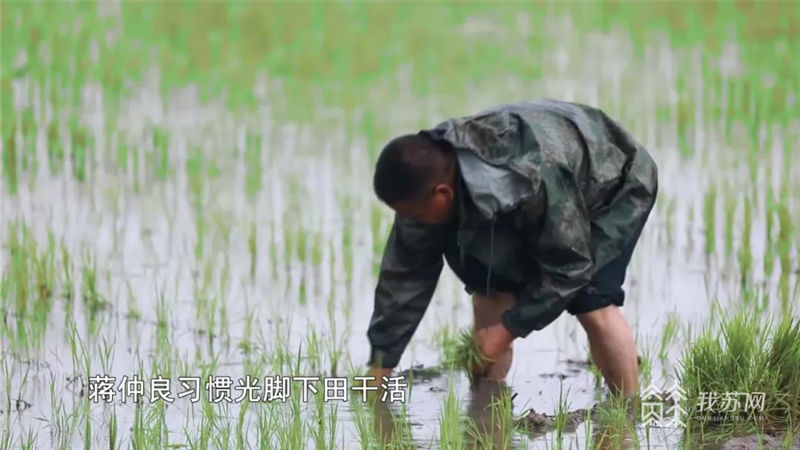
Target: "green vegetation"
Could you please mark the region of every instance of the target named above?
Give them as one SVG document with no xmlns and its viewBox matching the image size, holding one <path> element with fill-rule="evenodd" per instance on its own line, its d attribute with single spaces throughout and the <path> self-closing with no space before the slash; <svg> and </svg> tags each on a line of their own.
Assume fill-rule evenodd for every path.
<svg viewBox="0 0 800 450">
<path fill-rule="evenodd" d="M 263 2 L 6 2 L 0 7 L 0 448 L 352 448 L 543 446 L 552 448 L 639 445 L 703 447 L 706 441 L 774 429 L 789 448 L 800 422 L 798 293 L 800 174 L 795 143 L 800 141 L 800 58 L 800 7 L 794 2 L 415 3 Z M 372 290 L 393 215 L 370 195 L 370 170 L 383 141 L 496 103 L 550 97 L 596 104 L 620 122 L 649 149 L 659 164 L 660 198 L 641 239 L 627 278 L 625 311 L 633 324 L 641 355 L 642 384 L 658 381 L 675 368 L 692 402 L 704 391 L 764 391 L 765 411 L 719 422 L 694 410 L 686 436 L 661 442 L 630 417 L 629 406 L 613 398 L 588 413 L 583 430 L 571 428 L 575 410 L 602 396 L 602 376 L 594 364 L 571 371 L 548 352 L 557 348 L 583 360 L 584 335 L 571 317 L 516 344 L 519 368 L 510 386 L 517 397 L 498 395 L 483 423 L 464 417 L 475 367 L 484 362 L 470 331 L 460 331 L 472 317 L 467 296 L 447 273 L 403 364 L 445 362 L 443 375 L 410 378 L 409 401 L 402 405 L 363 404 L 353 391 L 348 402 L 324 401 L 322 389 L 303 403 L 297 381 L 287 401 L 219 402 L 201 385 L 198 400 L 151 401 L 152 386 L 144 385 L 144 401 L 88 402 L 87 377 L 104 372 L 116 377 L 171 378 L 173 395 L 184 390 L 177 377 L 230 376 L 235 387 L 240 378 L 288 375 L 348 377 L 362 375 Z M 527 401 L 541 402 L 553 426 L 538 435 L 511 422 Z M 445 355 L 430 350 L 431 330 L 445 330 L 436 340 Z M 557 371 L 560 387 L 537 375 Z"/>
<path fill-rule="evenodd" d="M 712 404 L 723 405 L 730 415 L 721 425 L 724 431 L 731 434 L 739 431 L 790 430 L 797 431 L 800 424 L 800 322 L 790 315 L 784 316 L 775 324 L 763 323 L 750 312 L 743 311 L 722 319 L 720 330 L 705 329 L 684 352 L 681 375 L 681 383 L 686 392 L 688 404 L 697 406 L 688 410 L 688 420 L 701 430 L 713 427 L 720 412 Z M 749 405 L 745 403 L 756 400 L 741 398 L 748 397 L 756 393 L 763 393 L 763 405 L 755 403 Z"/>
<path fill-rule="evenodd" d="M 463 371 L 469 378 L 472 382 L 479 381 L 486 366 L 493 361 L 483 356 L 474 335 L 472 328 L 460 330 L 452 345 L 452 350 L 446 353 L 446 362 L 447 366 Z"/>
</svg>

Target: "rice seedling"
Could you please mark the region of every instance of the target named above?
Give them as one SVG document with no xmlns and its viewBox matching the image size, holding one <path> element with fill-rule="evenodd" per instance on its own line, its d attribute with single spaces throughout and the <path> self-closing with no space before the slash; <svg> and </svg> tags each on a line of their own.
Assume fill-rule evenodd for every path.
<svg viewBox="0 0 800 450">
<path fill-rule="evenodd" d="M 451 375 L 448 379 L 448 386 L 447 391 L 438 422 L 439 428 L 439 447 L 445 449 L 459 449 L 464 447 L 465 424 L 460 411 L 460 405 L 455 393 L 453 379 Z"/>
<path fill-rule="evenodd" d="M 724 209 L 724 237 L 725 253 L 726 260 L 730 260 L 730 255 L 732 254 L 734 241 L 734 226 L 735 222 L 734 220 L 737 204 L 736 198 L 732 193 L 730 188 L 726 188 L 725 192 Z"/>
<path fill-rule="evenodd" d="M 777 247 L 778 259 L 780 263 L 781 272 L 778 286 L 779 298 L 781 302 L 782 310 L 786 311 L 790 303 L 790 293 L 789 280 L 792 270 L 792 265 L 790 252 L 792 245 L 793 228 L 788 209 L 784 202 L 777 207 L 777 212 L 779 224 L 779 231 L 777 241 Z"/>
<path fill-rule="evenodd" d="M 473 383 L 479 380 L 488 363 L 491 364 L 492 360 L 484 356 L 481 352 L 471 328 L 460 330 L 456 338 L 447 344 L 445 352 L 445 365 L 454 369 L 463 371 Z"/>
<path fill-rule="evenodd" d="M 653 349 L 654 345 L 650 342 L 644 342 L 638 339 L 637 342 L 642 342 L 637 347 L 639 350 L 638 364 L 640 385 L 645 385 L 652 380 L 654 361 Z M 662 372 L 665 372 L 667 363 L 666 358 L 663 359 L 659 358 L 662 365 Z M 597 383 L 599 380 L 595 379 Z"/>
<path fill-rule="evenodd" d="M 705 252 L 708 256 L 714 253 L 716 246 L 716 211 L 717 191 L 715 185 L 711 185 L 707 190 L 704 197 L 703 208 L 703 215 L 705 230 Z"/>
<path fill-rule="evenodd" d="M 749 196 L 744 196 L 744 202 L 743 223 L 741 237 L 741 243 L 739 247 L 738 258 L 741 284 L 747 288 L 752 275 L 751 274 L 753 262 L 753 257 L 750 242 L 752 235 L 752 221 L 753 217 L 752 204 Z"/>
<path fill-rule="evenodd" d="M 608 398 L 594 406 L 591 414 L 595 421 L 595 429 L 592 438 L 594 448 L 628 448 L 632 446 L 637 449 L 641 444 L 640 437 L 636 431 L 636 422 L 640 406 L 639 398 L 627 398 L 623 396 L 611 394 Z M 644 438 L 650 439 L 647 433 Z"/>
<path fill-rule="evenodd" d="M 662 333 L 659 351 L 658 355 L 660 360 L 664 362 L 668 354 L 668 350 L 677 333 L 679 324 L 679 319 L 675 313 L 669 315 L 664 326 L 664 329 Z"/>
<path fill-rule="evenodd" d="M 751 429 L 794 429 L 798 423 L 798 410 L 796 406 L 800 388 L 796 370 L 800 365 L 800 351 L 797 338 L 800 331 L 800 324 L 790 316 L 783 316 L 775 326 L 769 321 L 764 322 L 750 312 L 744 310 L 722 319 L 719 335 L 714 334 L 709 327 L 685 350 L 681 364 L 680 380 L 690 402 L 696 406 L 688 411 L 689 419 L 699 427 L 720 425 L 721 429 L 732 433 Z M 743 408 L 735 414 L 724 414 L 724 420 L 716 420 L 713 408 L 705 407 L 714 393 L 719 396 L 743 393 L 749 398 L 756 393 L 763 393 L 763 404 L 756 408 Z M 725 402 L 736 401 L 739 405 L 740 398 L 729 399 Z"/>
</svg>

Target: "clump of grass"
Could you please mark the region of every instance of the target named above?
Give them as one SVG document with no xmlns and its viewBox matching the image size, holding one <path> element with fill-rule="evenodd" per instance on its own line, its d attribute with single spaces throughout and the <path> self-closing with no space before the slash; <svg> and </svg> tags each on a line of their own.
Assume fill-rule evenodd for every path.
<svg viewBox="0 0 800 450">
<path fill-rule="evenodd" d="M 482 368 L 494 361 L 482 355 L 474 335 L 472 329 L 462 329 L 450 343 L 450 351 L 446 350 L 446 363 L 449 367 L 466 372 L 471 382 L 475 382 L 479 379 L 482 372 Z"/>
<path fill-rule="evenodd" d="M 751 429 L 754 425 L 760 429 L 785 430 L 796 430 L 800 424 L 800 349 L 800 320 L 785 314 L 775 328 L 769 322 L 762 324 L 750 311 L 744 310 L 729 318 L 723 318 L 720 331 L 716 334 L 707 327 L 697 340 L 686 349 L 681 362 L 682 372 L 679 376 L 690 407 L 687 412 L 689 420 L 702 428 L 707 425 L 718 425 L 732 433 Z M 701 404 L 708 406 L 708 402 L 700 398 L 706 398 L 713 393 L 723 396 L 727 393 L 764 393 L 764 408 L 740 408 L 721 422 L 717 420 L 719 413 L 712 408 L 700 408 Z"/>
</svg>

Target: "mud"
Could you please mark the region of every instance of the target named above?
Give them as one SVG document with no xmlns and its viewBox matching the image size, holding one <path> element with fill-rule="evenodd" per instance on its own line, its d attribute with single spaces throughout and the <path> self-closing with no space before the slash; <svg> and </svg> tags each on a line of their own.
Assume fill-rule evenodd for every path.
<svg viewBox="0 0 800 450">
<path fill-rule="evenodd" d="M 558 422 L 558 415 L 551 415 L 544 413 L 539 413 L 531 408 L 515 421 L 517 426 L 533 434 L 543 434 L 555 430 Z M 594 416 L 593 407 L 591 412 L 587 409 L 579 409 L 567 412 L 563 420 L 563 429 L 566 431 L 573 431 L 580 424 L 586 421 L 590 414 Z"/>
<path fill-rule="evenodd" d="M 773 436 L 766 434 L 750 435 L 731 439 L 716 447 L 720 450 L 748 450 L 752 449 L 775 450 L 795 450 L 800 449 L 800 437 L 794 439 L 791 443 L 786 442 L 783 436 Z"/>
<path fill-rule="evenodd" d="M 412 365 L 409 369 L 398 371 L 397 376 L 402 376 L 408 379 L 413 379 L 415 383 L 424 383 L 429 382 L 445 374 L 445 368 L 438 366 L 426 366 L 422 364 Z"/>
</svg>

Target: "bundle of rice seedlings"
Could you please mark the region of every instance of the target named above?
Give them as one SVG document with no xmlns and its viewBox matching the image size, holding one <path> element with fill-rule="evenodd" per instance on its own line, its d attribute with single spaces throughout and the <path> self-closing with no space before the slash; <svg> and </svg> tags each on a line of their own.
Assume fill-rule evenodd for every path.
<svg viewBox="0 0 800 450">
<path fill-rule="evenodd" d="M 448 365 L 456 369 L 463 370 L 468 376 L 471 382 L 475 382 L 485 375 L 486 368 L 494 361 L 482 354 L 471 328 L 465 328 L 460 331 L 453 343 L 453 350 L 449 354 Z"/>
</svg>

